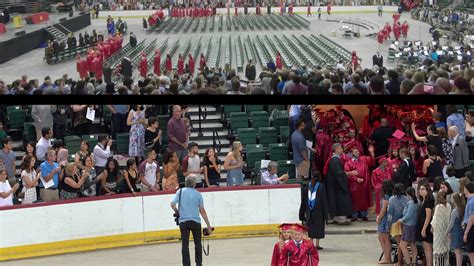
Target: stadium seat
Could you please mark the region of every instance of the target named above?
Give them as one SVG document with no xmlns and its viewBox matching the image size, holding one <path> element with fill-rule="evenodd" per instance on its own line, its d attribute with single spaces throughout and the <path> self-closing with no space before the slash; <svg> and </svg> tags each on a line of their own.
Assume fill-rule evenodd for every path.
<svg viewBox="0 0 474 266">
<path fill-rule="evenodd" d="M 225 105 L 223 106 L 224 114 L 227 115 L 228 115 L 233 112 L 241 112 L 242 110 L 241 105 Z"/>
<path fill-rule="evenodd" d="M 288 158 L 288 148 L 286 144 L 282 143 L 273 143 L 269 144 L 269 159 L 272 161 L 276 161 L 287 160 Z"/>
<path fill-rule="evenodd" d="M 24 128 L 24 124 L 26 120 L 26 116 L 27 110 L 19 109 L 12 109 L 8 115 L 9 127 L 9 129 L 22 129 Z"/>
<path fill-rule="evenodd" d="M 253 128 L 257 129 L 261 127 L 268 127 L 269 125 L 269 114 L 265 111 L 253 111 L 251 112 L 252 126 Z"/>
<path fill-rule="evenodd" d="M 116 136 L 116 153 L 119 154 L 128 154 L 129 146 L 129 133 L 117 133 Z"/>
<path fill-rule="evenodd" d="M 280 142 L 283 143 L 287 143 L 289 139 L 289 126 L 280 126 Z"/>
<path fill-rule="evenodd" d="M 287 111 L 276 111 L 274 117 L 273 123 L 273 127 L 277 128 L 278 129 L 282 126 L 288 126 L 289 124 L 289 112 Z"/>
<path fill-rule="evenodd" d="M 262 127 L 260 128 L 259 129 L 259 143 L 265 146 L 268 146 L 268 144 L 277 142 L 277 138 L 278 134 L 276 128 L 272 127 Z"/>
<path fill-rule="evenodd" d="M 22 110 L 22 107 L 20 106 L 7 106 L 7 115 L 9 116 L 13 111 L 17 111 Z"/>
<path fill-rule="evenodd" d="M 262 111 L 264 110 L 263 105 L 245 105 L 246 112 L 249 113 L 256 111 Z"/>
<path fill-rule="evenodd" d="M 281 160 L 283 161 L 278 161 L 278 176 L 280 176 L 287 173 L 289 174 L 289 181 L 291 180 L 295 180 L 296 178 L 296 167 L 293 161 L 289 160 Z"/>
<path fill-rule="evenodd" d="M 247 149 L 246 156 L 246 160 L 247 166 L 253 169 L 254 169 L 255 165 L 256 162 L 260 162 L 263 159 L 265 159 L 265 153 L 262 148 L 261 150 L 257 150 L 251 151 L 249 152 Z"/>
<path fill-rule="evenodd" d="M 474 160 L 469 160 L 469 170 L 474 172 Z"/>
<path fill-rule="evenodd" d="M 474 160 L 474 144 L 473 142 L 469 142 L 466 144 L 468 144 L 469 160 Z"/>
<path fill-rule="evenodd" d="M 247 113 L 243 112 L 232 112 L 234 113 L 230 113 L 230 129 L 234 132 L 238 130 L 236 129 L 243 128 L 248 128 L 248 118 Z"/>
<path fill-rule="evenodd" d="M 64 139 L 64 144 L 65 146 L 68 150 L 70 154 L 74 154 L 80 150 L 80 146 L 81 138 L 78 136 L 72 135 L 74 136 L 66 136 Z"/>
<path fill-rule="evenodd" d="M 264 151 L 263 145 L 259 144 L 250 144 L 245 146 L 247 152 L 262 151 Z"/>
<path fill-rule="evenodd" d="M 96 135 L 83 135 L 82 138 L 83 141 L 87 141 L 89 145 L 89 152 L 93 152 L 94 147 L 97 145 L 98 141 L 98 134 L 94 134 Z"/>
<path fill-rule="evenodd" d="M 256 130 L 253 128 L 239 128 L 237 131 L 239 140 L 244 147 L 245 147 L 249 144 L 256 144 Z"/>
<path fill-rule="evenodd" d="M 34 126 L 32 122 L 25 122 L 23 126 L 23 138 L 24 144 L 25 144 L 32 141 L 36 141 L 36 131 Z"/>
<path fill-rule="evenodd" d="M 112 121 L 112 117 L 111 119 L 112 114 L 107 105 L 103 105 L 102 107 L 102 111 L 103 121 L 105 125 L 111 125 Z"/>
</svg>

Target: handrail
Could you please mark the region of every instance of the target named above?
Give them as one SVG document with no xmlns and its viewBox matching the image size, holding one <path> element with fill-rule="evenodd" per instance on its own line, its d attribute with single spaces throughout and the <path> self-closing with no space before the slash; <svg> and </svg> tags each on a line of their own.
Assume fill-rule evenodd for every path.
<svg viewBox="0 0 474 266">
<path fill-rule="evenodd" d="M 203 135 L 202 130 L 201 117 L 202 109 L 201 111 L 201 107 L 199 104 L 198 109 L 198 122 L 199 126 L 198 131 L 198 137 L 202 137 Z"/>
<path fill-rule="evenodd" d="M 217 130 L 213 130 L 213 147 L 217 153 L 220 153 L 222 148 L 221 140 L 219 138 L 218 132 Z"/>
</svg>

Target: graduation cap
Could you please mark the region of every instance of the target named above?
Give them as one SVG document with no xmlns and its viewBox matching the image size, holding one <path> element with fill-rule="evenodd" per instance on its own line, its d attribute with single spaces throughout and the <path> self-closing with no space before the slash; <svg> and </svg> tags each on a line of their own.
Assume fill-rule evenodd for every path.
<svg viewBox="0 0 474 266">
<path fill-rule="evenodd" d="M 341 105 L 336 105 L 335 107 L 338 112 L 341 112 L 343 110 L 343 106 Z"/>
<path fill-rule="evenodd" d="M 419 146 L 415 143 L 410 143 L 409 146 L 409 148 L 416 148 Z"/>
<path fill-rule="evenodd" d="M 327 120 L 325 117 L 321 117 L 319 121 L 319 125 L 322 126 L 328 126 L 329 124 L 328 118 Z"/>
<path fill-rule="evenodd" d="M 292 228 L 292 224 L 288 223 L 284 223 L 278 226 L 282 231 L 286 231 L 291 229 Z"/>
<path fill-rule="evenodd" d="M 376 159 L 378 163 L 378 164 L 382 164 L 383 161 L 387 161 L 388 163 L 388 159 L 386 155 L 381 155 L 383 156 L 380 156 L 374 159 Z"/>
<path fill-rule="evenodd" d="M 299 224 L 293 224 L 292 227 L 293 230 L 297 232 L 304 233 L 308 231 L 308 229 L 306 227 Z"/>
</svg>

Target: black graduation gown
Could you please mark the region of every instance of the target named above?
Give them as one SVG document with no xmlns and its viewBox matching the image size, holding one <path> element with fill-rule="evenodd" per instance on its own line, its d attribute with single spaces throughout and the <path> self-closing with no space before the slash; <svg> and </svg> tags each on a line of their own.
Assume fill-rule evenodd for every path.
<svg viewBox="0 0 474 266">
<path fill-rule="evenodd" d="M 329 205 L 329 209 L 331 217 L 340 216 L 348 216 L 352 215 L 352 202 L 348 184 L 348 179 L 341 161 L 338 157 L 332 157 L 330 160 L 326 180 L 327 195 Z"/>
<path fill-rule="evenodd" d="M 310 216 L 308 221 L 306 221 L 306 226 L 308 229 L 308 237 L 316 239 L 321 239 L 325 237 L 325 227 L 329 211 L 329 208 L 327 199 L 327 195 L 325 186 L 321 183 L 316 193 L 316 205 L 314 209 L 310 212 Z M 307 208 L 308 192 L 307 186 L 306 189 L 302 191 L 302 199 L 300 209 L 300 219 L 306 220 L 304 214 Z"/>
<path fill-rule="evenodd" d="M 132 70 L 132 65 L 130 61 L 124 58 L 121 63 L 121 74 L 126 78 L 131 78 L 132 76 L 133 68 Z"/>
</svg>

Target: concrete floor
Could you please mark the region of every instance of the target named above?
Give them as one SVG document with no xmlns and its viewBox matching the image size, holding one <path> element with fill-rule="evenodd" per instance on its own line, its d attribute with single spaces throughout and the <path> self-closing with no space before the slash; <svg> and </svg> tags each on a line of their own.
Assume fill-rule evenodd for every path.
<svg viewBox="0 0 474 266">
<path fill-rule="evenodd" d="M 65 73 L 69 74 L 69 77 L 78 78 L 75 61 L 71 60 L 54 65 L 48 65 L 43 61 L 44 49 L 36 49 L 15 59 L 0 65 L 0 79 L 9 83 L 16 79 L 20 78 L 21 74 L 27 74 L 29 79 L 36 78 L 42 81 L 45 76 L 49 75 L 54 79 L 61 77 Z M 288 36 L 311 33 L 315 35 L 323 34 L 329 36 L 333 30 L 337 30 L 337 36 L 329 38 L 351 51 L 356 50 L 358 54 L 362 59 L 362 67 L 372 67 L 372 62 L 371 58 L 379 48 L 384 58 L 387 58 L 389 41 L 379 47 L 374 37 L 366 37 L 347 39 L 342 38 L 341 30 L 339 31 L 339 23 L 330 22 L 326 21 L 328 15 L 322 14 L 322 20 L 317 20 L 317 15 L 308 18 L 312 23 L 308 30 L 290 31 L 292 30 L 278 31 L 267 31 L 264 34 L 284 34 Z M 203 36 L 204 39 L 208 39 L 211 35 L 215 38 L 221 36 L 229 36 L 230 33 L 234 38 L 238 36 L 244 37 L 248 35 L 264 35 L 262 31 L 249 31 L 245 32 L 241 31 L 232 33 L 224 32 L 189 33 L 185 34 L 181 33 L 164 35 L 147 34 L 142 28 L 142 19 L 126 19 L 130 31 L 136 34 L 139 42 L 145 38 L 150 41 L 157 37 L 159 45 L 168 36 L 170 45 L 178 38 L 180 38 L 182 46 L 189 37 L 196 41 L 196 37 Z M 431 41 L 431 37 L 428 31 L 430 25 L 418 21 L 412 20 L 409 13 L 403 13 L 401 17 L 401 21 L 408 20 L 410 27 L 409 36 L 409 40 L 414 40 Z M 349 14 L 331 15 L 331 19 L 341 18 L 355 20 L 358 18 L 376 23 L 382 27 L 385 22 L 392 24 L 392 18 L 390 13 L 385 12 L 383 16 L 379 17 L 374 13 Z M 92 20 L 92 24 L 85 29 L 90 33 L 93 29 L 107 33 L 106 30 L 105 20 L 100 19 L 98 20 Z M 360 29 L 361 35 L 364 36 L 366 32 Z M 128 36 L 125 37 L 124 45 L 128 42 Z M 262 68 L 257 64 L 257 73 Z M 177 61 L 177 54 L 173 60 L 173 62 Z M 385 64 L 391 68 L 394 64 Z M 354 32 L 359 29 L 353 28 Z"/>
<path fill-rule="evenodd" d="M 1 263 L 6 266 L 41 265 L 66 265 L 70 266 L 95 265 L 144 265 L 181 265 L 181 243 L 168 243 L 166 244 L 156 244 L 94 251 L 29 259 Z M 376 233 L 363 233 L 362 230 L 373 230 L 376 226 L 374 222 L 356 222 L 349 226 L 339 226 L 331 225 L 327 227 L 326 238 L 319 244 L 325 248 L 320 253 L 320 265 L 376 265 L 381 252 Z M 203 255 L 204 265 L 266 265 L 270 264 L 274 244 L 277 240 L 275 236 L 270 237 L 260 237 L 214 240 L 210 240 L 210 255 L 207 257 Z M 194 259 L 194 246 L 190 243 L 190 251 L 192 262 Z"/>
</svg>

